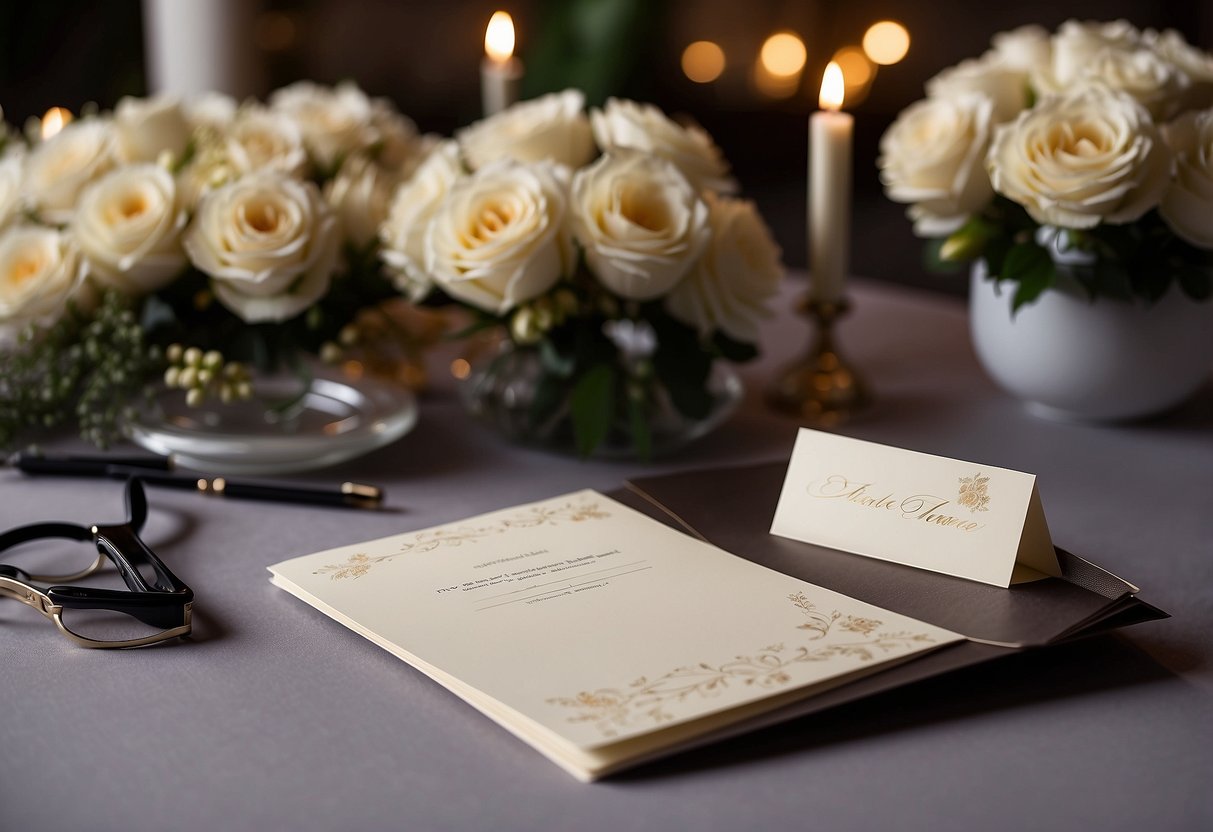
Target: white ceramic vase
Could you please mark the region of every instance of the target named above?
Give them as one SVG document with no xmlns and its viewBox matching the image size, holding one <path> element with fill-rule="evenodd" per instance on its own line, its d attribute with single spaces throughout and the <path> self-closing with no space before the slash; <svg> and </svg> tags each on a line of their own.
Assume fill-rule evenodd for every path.
<svg viewBox="0 0 1213 832">
<path fill-rule="evenodd" d="M 1207 380 L 1213 367 L 1213 302 L 1193 302 L 1175 286 L 1154 305 L 1103 298 L 1092 302 L 1073 279 L 1059 274 L 1059 284 L 1013 315 L 1011 310 L 1012 282 L 999 286 L 985 276 L 984 262 L 977 261 L 972 269 L 970 298 L 972 335 L 977 355 L 989 375 L 1004 389 L 1026 402 L 1030 412 L 1046 417 L 1088 421 L 1114 421 L 1136 419 L 1163 412 L 1181 403 Z"/>
</svg>

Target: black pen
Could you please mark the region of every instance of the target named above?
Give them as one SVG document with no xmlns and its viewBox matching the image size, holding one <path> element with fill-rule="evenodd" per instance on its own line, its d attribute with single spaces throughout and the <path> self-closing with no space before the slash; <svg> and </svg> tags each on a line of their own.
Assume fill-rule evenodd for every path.
<svg viewBox="0 0 1213 832">
<path fill-rule="evenodd" d="M 345 481 L 335 488 L 325 488 L 264 482 L 237 481 L 222 477 L 202 477 L 186 474 L 171 473 L 174 465 L 171 457 L 145 455 L 123 456 L 73 456 L 51 457 L 38 454 L 18 453 L 7 459 L 9 465 L 28 474 L 41 475 L 106 477 L 120 479 L 137 476 L 147 485 L 192 490 L 214 496 L 355 508 L 378 508 L 383 502 L 383 491 L 375 486 Z"/>
</svg>

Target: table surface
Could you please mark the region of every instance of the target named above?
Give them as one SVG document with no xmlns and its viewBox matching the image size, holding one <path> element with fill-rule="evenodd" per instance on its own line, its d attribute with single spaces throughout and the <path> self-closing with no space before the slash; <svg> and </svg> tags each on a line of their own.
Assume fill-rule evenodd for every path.
<svg viewBox="0 0 1213 832">
<path fill-rule="evenodd" d="M 1142 596 L 1174 617 L 1066 646 L 1017 655 L 673 758 L 594 785 L 582 785 L 426 677 L 270 584 L 265 567 L 289 557 L 427 526 L 581 488 L 612 489 L 636 475 L 787 458 L 798 424 L 765 409 L 761 392 L 775 370 L 804 349 L 808 330 L 790 311 L 798 285 L 786 288 L 784 309 L 764 332 L 765 358 L 742 369 L 748 392 L 739 413 L 716 433 L 660 464 L 585 462 L 507 445 L 466 418 L 447 379 L 423 397 L 419 426 L 392 447 L 309 479 L 356 479 L 385 485 L 393 511 L 374 513 L 209 500 L 196 494 L 154 491 L 147 540 L 196 592 L 196 639 L 176 645 L 120 652 L 78 650 L 22 604 L 0 605 L 0 830 L 31 829 L 48 822 L 68 829 L 662 829 L 727 830 L 765 828 L 943 830 L 1209 829 L 1213 824 L 1213 510 L 1213 385 L 1169 417 L 1126 427 L 1041 422 L 984 377 L 969 345 L 966 309 L 959 301 L 859 282 L 855 313 L 842 324 L 842 342 L 871 381 L 878 402 L 868 415 L 840 430 L 847 435 L 1036 473 L 1055 542 L 1142 586 Z M 34 479 L 5 469 L 0 472 L 0 528 L 37 519 L 106 520 L 122 516 L 121 487 L 105 481 Z"/>
</svg>

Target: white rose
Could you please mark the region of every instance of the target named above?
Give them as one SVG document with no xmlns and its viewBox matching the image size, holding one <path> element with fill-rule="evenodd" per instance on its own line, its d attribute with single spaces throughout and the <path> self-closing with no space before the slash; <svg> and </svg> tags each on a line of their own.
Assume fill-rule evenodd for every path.
<svg viewBox="0 0 1213 832">
<path fill-rule="evenodd" d="M 500 315 L 546 291 L 573 269 L 574 253 L 568 230 L 567 171 L 548 162 L 526 164 L 507 159 L 493 163 L 456 183 L 431 219 L 425 239 L 426 265 L 434 280 L 445 292 L 482 310 Z"/>
<path fill-rule="evenodd" d="M 766 304 L 777 292 L 783 273 L 780 250 L 752 202 L 719 196 L 709 192 L 704 196 L 709 209 L 710 241 L 701 258 L 666 299 L 666 308 L 676 318 L 698 329 L 704 338 L 718 329 L 734 340 L 750 343 L 758 342 L 761 322 L 771 314 Z"/>
<path fill-rule="evenodd" d="M 584 248 L 589 268 L 603 285 L 623 298 L 649 301 L 669 293 L 701 255 L 710 237 L 707 206 L 677 167 L 660 157 L 637 152 L 610 152 L 575 175 L 572 186 L 574 233 Z"/>
<path fill-rule="evenodd" d="M 302 312 L 326 294 L 339 251 L 336 221 L 314 184 L 301 182 L 278 173 L 260 173 L 245 177 L 206 194 L 199 205 L 198 211 L 183 240 L 192 264 L 211 277 L 213 290 L 220 301 L 247 322 L 284 321 Z"/>
<path fill-rule="evenodd" d="M 246 173 L 263 170 L 277 171 L 293 176 L 301 176 L 307 164 L 307 153 L 304 146 L 304 137 L 295 121 L 284 115 L 258 107 L 249 107 L 240 111 L 225 132 L 227 155 L 239 171 Z"/>
<path fill-rule="evenodd" d="M 419 135 L 415 122 L 397 111 L 390 101 L 382 97 L 371 100 L 371 114 L 370 123 L 376 137 L 375 161 L 385 168 L 406 175 L 409 170 L 415 168 L 420 158 L 436 143 L 435 137 Z"/>
<path fill-rule="evenodd" d="M 1156 121 L 1165 121 L 1178 110 L 1187 94 L 1190 83 L 1188 76 L 1176 67 L 1150 50 L 1142 48 L 1130 51 L 1106 49 L 1097 54 L 1078 77 L 1079 82 L 1101 83 L 1113 89 L 1125 92 L 1143 104 Z"/>
<path fill-rule="evenodd" d="M 1197 113 L 1188 113 L 1163 128 L 1165 137 L 1176 157 L 1176 173 L 1159 206 L 1160 213 L 1178 236 L 1195 246 L 1205 249 L 1213 249 L 1213 109 Z"/>
<path fill-rule="evenodd" d="M 66 310 L 67 302 L 80 285 L 83 275 L 83 266 L 69 235 L 51 228 L 29 225 L 15 225 L 0 233 L 0 346 L 14 342 L 22 329 L 30 323 L 51 324 Z"/>
<path fill-rule="evenodd" d="M 376 238 L 380 226 L 388 214 L 389 202 L 400 180 L 399 176 L 381 166 L 364 154 L 359 153 L 346 158 L 336 176 L 325 185 L 324 196 L 337 217 L 345 240 L 361 249 Z"/>
<path fill-rule="evenodd" d="M 982 209 L 994 194 L 984 166 L 986 154 L 993 134 L 993 103 L 988 97 L 965 92 L 952 97 L 923 99 L 906 108 L 881 138 L 879 164 L 882 182 L 890 199 L 911 205 L 907 213 L 914 223 L 915 234 L 925 237 L 942 236 L 957 230 L 970 215 Z"/>
<path fill-rule="evenodd" d="M 21 205 L 21 182 L 23 173 L 24 153 L 9 152 L 0 159 L 0 230 L 18 215 Z"/>
<path fill-rule="evenodd" d="M 203 128 L 224 129 L 231 123 L 237 112 L 238 106 L 234 97 L 218 92 L 210 91 L 194 96 L 182 103 L 182 109 L 192 129 Z"/>
<path fill-rule="evenodd" d="M 1031 76 L 1032 84 L 1038 95 L 1059 94 L 1067 91 L 1078 80 L 1098 54 L 1106 50 L 1121 51 L 1132 51 L 1139 47 L 1142 41 L 1140 32 L 1125 20 L 1103 23 L 1069 20 L 1062 25 L 1052 41 L 1049 63 L 1035 66 Z"/>
<path fill-rule="evenodd" d="M 114 112 L 114 125 L 117 141 L 117 154 L 125 162 L 155 161 L 166 151 L 176 160 L 181 158 L 189 142 L 191 129 L 178 99 L 172 96 L 162 95 L 148 98 L 125 97 L 120 100 Z"/>
<path fill-rule="evenodd" d="M 1031 72 L 1033 68 L 1046 63 L 1050 60 L 1052 47 L 1048 31 L 1038 25 L 1025 25 L 1009 31 L 996 34 L 992 39 L 992 50 L 1003 63 L 1025 74 Z"/>
<path fill-rule="evenodd" d="M 1018 203 L 1039 223 L 1067 228 L 1090 228 L 1102 223 L 1122 224 L 1134 221 L 1156 205 L 1170 179 L 1172 155 L 1144 108 L 1128 95 L 1095 85 L 1068 95 L 1048 97 L 1010 123 L 997 128 L 986 162 L 995 190 Z"/>
<path fill-rule="evenodd" d="M 398 188 L 392 200 L 387 218 L 380 227 L 381 257 L 394 277 L 396 286 L 417 301 L 429 292 L 432 282 L 425 265 L 425 239 L 429 222 L 457 180 L 463 175 L 458 146 L 452 139 L 438 145 L 421 164 L 411 178 Z"/>
<path fill-rule="evenodd" d="M 1192 83 L 1183 106 L 1186 109 L 1203 109 L 1213 105 L 1213 56 L 1189 44 L 1182 34 L 1174 30 L 1166 30 L 1161 33 L 1148 29 L 1143 36 L 1145 43 L 1164 59 L 1175 65 L 1187 75 Z"/>
<path fill-rule="evenodd" d="M 950 98 L 969 93 L 981 94 L 989 98 L 993 105 L 993 118 L 1000 123 L 1012 119 L 1028 105 L 1028 81 L 1026 72 L 1008 63 L 992 50 L 980 58 L 966 60 L 941 72 L 926 82 L 926 90 L 929 96 L 939 98 Z"/>
<path fill-rule="evenodd" d="M 377 133 L 372 123 L 373 112 L 370 100 L 356 85 L 346 82 L 331 88 L 302 80 L 277 91 L 270 98 L 271 108 L 292 118 L 301 130 L 306 147 L 322 168 L 330 168 L 348 153 L 367 148 L 376 142 Z"/>
<path fill-rule="evenodd" d="M 28 156 L 22 187 L 25 199 L 34 206 L 43 220 L 53 224 L 65 224 L 70 218 L 81 190 L 115 164 L 115 140 L 112 125 L 106 120 L 94 118 L 72 122 L 51 138 L 37 145 Z"/>
<path fill-rule="evenodd" d="M 734 192 L 738 185 L 728 174 L 728 165 L 719 149 L 705 131 L 696 126 L 682 127 L 668 118 L 656 107 L 627 100 L 610 98 L 603 110 L 593 110 L 590 115 L 593 134 L 600 148 L 605 152 L 627 149 L 639 150 L 665 158 L 676 165 L 697 190 L 706 188 L 723 192 Z"/>
<path fill-rule="evenodd" d="M 456 137 L 470 166 L 475 170 L 500 158 L 511 158 L 525 162 L 550 160 L 576 169 L 589 162 L 596 153 L 589 120 L 584 113 L 584 95 L 579 91 L 570 89 L 516 104 L 457 132 Z"/>
<path fill-rule="evenodd" d="M 165 169 L 153 164 L 139 164 L 117 168 L 89 186 L 83 192 L 71 225 L 77 243 L 88 265 L 88 273 L 101 283 L 131 294 L 142 294 L 159 289 L 177 277 L 185 267 L 186 258 L 180 242 L 188 215 L 178 204 L 174 179 Z"/>
</svg>

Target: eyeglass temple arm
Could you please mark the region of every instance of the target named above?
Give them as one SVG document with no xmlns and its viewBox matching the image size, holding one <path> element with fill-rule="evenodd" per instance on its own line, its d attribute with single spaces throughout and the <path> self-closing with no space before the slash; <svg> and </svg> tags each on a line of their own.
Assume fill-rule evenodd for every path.
<svg viewBox="0 0 1213 832">
<path fill-rule="evenodd" d="M 0 595 L 12 598 L 37 610 L 45 617 L 54 620 L 53 610 L 55 604 L 48 595 L 26 584 L 18 578 L 19 570 L 13 567 L 5 565 L 0 565 Z"/>
</svg>

